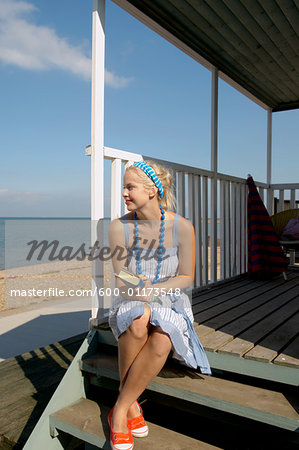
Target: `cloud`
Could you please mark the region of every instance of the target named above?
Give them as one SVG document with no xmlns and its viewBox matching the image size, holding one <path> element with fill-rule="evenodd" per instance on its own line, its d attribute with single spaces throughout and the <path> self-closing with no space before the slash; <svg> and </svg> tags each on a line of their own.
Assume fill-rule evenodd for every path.
<svg viewBox="0 0 299 450">
<path fill-rule="evenodd" d="M 6 189 L 0 189 L 0 197 L 2 202 L 4 202 L 2 205 L 7 202 L 17 204 L 22 204 L 23 206 L 27 205 L 27 206 L 35 204 L 44 201 L 50 200 L 53 197 L 49 194 L 30 192 L 13 191 Z"/>
<path fill-rule="evenodd" d="M 133 78 L 129 78 L 115 75 L 115 74 L 106 70 L 105 73 L 105 83 L 111 87 L 118 88 L 123 88 L 133 81 Z"/>
<path fill-rule="evenodd" d="M 86 80 L 90 80 L 91 76 L 91 59 L 88 55 L 89 49 L 86 48 L 86 41 L 79 46 L 72 45 L 68 39 L 59 36 L 55 29 L 45 26 L 37 25 L 30 21 L 30 17 L 37 9 L 34 5 L 26 1 L 12 0 L 0 0 L 0 61 L 7 65 L 13 65 L 23 69 L 32 70 L 41 70 L 60 69 L 68 71 Z M 105 71 L 105 81 L 107 85 L 116 88 L 125 88 L 133 79 L 116 75 L 110 71 Z"/>
</svg>

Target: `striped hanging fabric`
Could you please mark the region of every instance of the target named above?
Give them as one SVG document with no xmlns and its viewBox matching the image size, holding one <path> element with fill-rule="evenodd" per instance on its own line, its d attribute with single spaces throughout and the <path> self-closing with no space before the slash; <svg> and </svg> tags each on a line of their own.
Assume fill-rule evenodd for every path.
<svg viewBox="0 0 299 450">
<path fill-rule="evenodd" d="M 248 263 L 248 273 L 260 277 L 265 278 L 280 274 L 286 270 L 288 266 L 288 262 L 279 243 L 270 217 L 258 192 L 252 177 L 250 175 L 247 180 L 248 188 Z"/>
</svg>

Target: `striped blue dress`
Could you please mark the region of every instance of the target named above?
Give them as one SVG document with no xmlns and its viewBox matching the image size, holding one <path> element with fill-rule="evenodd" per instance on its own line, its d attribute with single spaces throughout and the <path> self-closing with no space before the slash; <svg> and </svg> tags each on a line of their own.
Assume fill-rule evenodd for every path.
<svg viewBox="0 0 299 450">
<path fill-rule="evenodd" d="M 150 322 L 153 326 L 160 327 L 168 334 L 172 342 L 172 352 L 171 356 L 183 364 L 189 367 L 195 368 L 199 367 L 202 373 L 211 375 L 211 371 L 209 363 L 205 352 L 195 332 L 193 325 L 194 319 L 191 304 L 188 295 L 180 290 L 179 295 L 174 292 L 172 293 L 168 290 L 167 294 L 159 295 L 157 301 L 145 303 L 151 310 Z M 141 316 L 144 312 L 145 302 L 136 300 L 129 300 L 121 296 L 115 296 L 109 311 L 109 324 L 116 339 L 128 328 L 134 319 Z M 178 257 L 178 225 L 180 217 L 177 213 L 174 218 L 173 227 L 173 243 L 174 247 L 166 248 L 160 272 L 159 283 L 169 280 L 177 275 L 179 262 Z M 142 273 L 148 277 L 152 282 L 155 278 L 157 267 L 157 261 L 154 257 L 150 258 L 150 251 L 154 255 L 156 249 L 141 249 L 141 265 Z M 122 221 L 124 226 L 126 246 L 128 251 L 129 261 L 128 269 L 137 275 L 135 249 L 129 247 L 129 225 L 125 216 L 123 216 Z M 146 252 L 147 257 L 143 258 L 143 252 Z"/>
</svg>

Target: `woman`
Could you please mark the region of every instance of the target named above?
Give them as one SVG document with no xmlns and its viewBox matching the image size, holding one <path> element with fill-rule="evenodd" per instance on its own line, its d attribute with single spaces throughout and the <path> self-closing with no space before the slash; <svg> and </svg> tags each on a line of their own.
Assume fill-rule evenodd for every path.
<svg viewBox="0 0 299 450">
<path fill-rule="evenodd" d="M 115 298 L 109 313 L 109 323 L 114 335 L 118 341 L 118 350 L 120 382 L 119 396 L 115 405 L 108 416 L 111 429 L 111 445 L 113 450 L 131 450 L 133 446 L 133 437 L 143 437 L 148 435 L 148 428 L 144 420 L 141 407 L 136 401 L 154 377 L 159 373 L 171 351 L 174 357 L 187 366 L 195 368 L 200 367 L 203 373 L 211 374 L 208 361 L 196 335 L 192 324 L 194 320 L 189 299 L 183 290 L 191 287 L 194 279 L 195 259 L 195 247 L 194 230 L 191 223 L 170 210 L 174 204 L 174 198 L 171 191 L 172 177 L 166 169 L 152 162 L 138 162 L 126 169 L 124 176 L 124 187 L 123 196 L 129 212 L 123 217 L 112 222 L 109 229 L 109 241 L 113 256 L 114 273 L 118 274 L 126 261 L 128 270 L 140 277 L 144 283 L 144 288 L 129 289 L 127 285 L 117 278 L 117 286 L 122 294 Z M 123 249 L 125 254 L 120 259 L 113 250 L 117 247 Z"/>
</svg>

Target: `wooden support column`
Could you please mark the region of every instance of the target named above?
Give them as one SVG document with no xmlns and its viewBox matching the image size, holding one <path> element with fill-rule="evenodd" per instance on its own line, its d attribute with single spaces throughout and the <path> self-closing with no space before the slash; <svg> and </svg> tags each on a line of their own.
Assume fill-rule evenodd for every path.
<svg viewBox="0 0 299 450">
<path fill-rule="evenodd" d="M 100 247 L 103 240 L 104 220 L 104 95 L 105 55 L 105 0 L 93 0 L 92 27 L 92 86 L 91 105 L 92 109 L 91 114 L 91 246 L 98 242 Z M 104 302 L 103 297 L 98 297 L 98 289 L 103 285 L 103 262 L 97 258 L 93 261 L 92 276 L 92 288 L 93 292 L 92 303 L 92 318 L 99 318 L 104 316 Z"/>
<path fill-rule="evenodd" d="M 268 186 L 267 193 L 267 209 L 270 215 L 274 214 L 273 213 L 273 191 L 270 187 L 272 180 L 272 109 L 268 109 L 267 114 L 267 182 Z"/>
<path fill-rule="evenodd" d="M 213 282 L 217 281 L 217 183 L 218 161 L 218 70 L 215 66 L 212 71 L 212 81 L 211 104 L 211 170 L 213 173 L 213 177 L 211 180 L 211 210 L 210 247 L 211 269 L 211 281 Z"/>
</svg>

